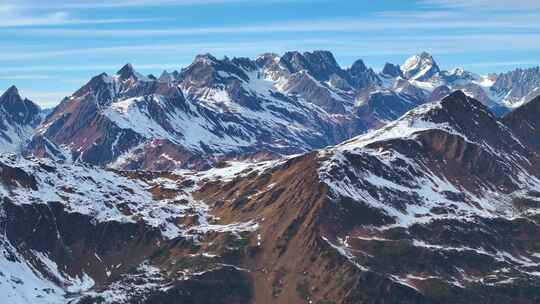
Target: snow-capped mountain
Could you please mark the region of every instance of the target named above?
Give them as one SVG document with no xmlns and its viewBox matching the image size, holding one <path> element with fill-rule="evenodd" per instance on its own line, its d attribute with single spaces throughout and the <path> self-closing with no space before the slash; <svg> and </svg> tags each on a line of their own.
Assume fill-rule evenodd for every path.
<svg viewBox="0 0 540 304">
<path fill-rule="evenodd" d="M 422 81 L 426 81 L 432 78 L 440 72 L 440 68 L 430 54 L 426 52 L 422 52 L 421 54 L 413 56 L 406 60 L 404 64 L 401 68 L 402 73 L 405 78 L 411 80 Z"/>
<path fill-rule="evenodd" d="M 41 110 L 36 104 L 29 100 L 21 97 L 16 87 L 12 86 L 0 96 L 0 153 L 20 153 L 24 147 L 34 134 L 35 129 L 42 119 Z"/>
<path fill-rule="evenodd" d="M 165 73 L 158 79 L 138 74 L 131 65 L 127 65 L 114 75 L 100 74 L 60 104 L 40 127 L 28 150 L 29 154 L 40 156 L 49 155 L 51 150 L 64 152 L 58 153 L 88 163 L 125 168 L 167 169 L 175 167 L 206 166 L 224 158 L 266 157 L 276 155 L 300 153 L 340 142 L 393 119 L 423 102 L 415 96 L 408 95 L 409 91 L 372 94 L 382 83 L 378 75 L 359 61 L 347 70 L 340 68 L 330 51 L 305 52 L 290 52 L 283 55 L 265 54 L 253 60 L 247 58 L 217 59 L 210 55 L 198 55 L 192 64 L 180 72 Z"/>
<path fill-rule="evenodd" d="M 13 123 L 4 123 L 4 134 L 11 132 L 24 133 L 22 143 L 32 138 L 30 145 L 25 145 L 24 154 L 59 159 L 66 159 L 117 168 L 162 170 L 176 168 L 206 168 L 228 159 L 265 159 L 305 152 L 335 144 L 384 125 L 412 109 L 427 102 L 441 99 L 457 89 L 480 101 L 499 116 L 534 97 L 539 89 L 538 69 L 518 70 L 509 74 L 482 76 L 457 68 L 450 71 L 442 71 L 432 56 L 425 52 L 411 57 L 402 66 L 388 63 L 380 73 L 366 66 L 362 60 L 357 60 L 348 68 L 341 68 L 332 54 L 326 50 L 302 53 L 264 54 L 254 59 L 244 58 L 218 59 L 209 54 L 197 56 L 192 64 L 180 71 L 165 72 L 159 77 L 141 75 L 129 63 L 113 75 L 103 74 L 96 76 L 71 96 L 62 101 L 35 130 L 37 119 L 23 128 L 13 125 L 19 131 L 7 130 Z M 8 151 L 17 152 L 21 143 L 17 140 Z"/>
<path fill-rule="evenodd" d="M 89 166 L 5 155 L 0 157 L 1 233 L 0 242 L 0 286 L 9 286 L 7 294 L 11 303 L 28 303 L 39 299 L 46 303 L 195 303 L 202 298 L 211 303 L 433 303 L 537 303 L 540 298 L 539 202 L 540 184 L 538 130 L 540 97 L 500 119 L 480 102 L 456 91 L 441 100 L 421 105 L 383 127 L 337 145 L 280 160 L 257 163 L 229 162 L 207 171 L 146 172 L 106 170 Z"/>
<path fill-rule="evenodd" d="M 540 68 L 519 69 L 506 73 L 483 76 L 458 68 L 448 71 L 441 70 L 430 54 L 424 52 L 408 59 L 402 67 L 391 64 L 386 64 L 381 74 L 385 78 L 398 79 L 403 78 L 413 85 L 428 92 L 439 91 L 446 87 L 453 91 L 460 90 L 477 99 L 489 107 L 499 116 L 503 115 L 513 109 L 522 105 L 540 95 Z"/>
</svg>

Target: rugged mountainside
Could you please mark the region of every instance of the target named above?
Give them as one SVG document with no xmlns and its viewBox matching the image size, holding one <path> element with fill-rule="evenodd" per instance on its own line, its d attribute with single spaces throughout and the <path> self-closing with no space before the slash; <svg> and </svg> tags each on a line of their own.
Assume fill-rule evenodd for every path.
<svg viewBox="0 0 540 304">
<path fill-rule="evenodd" d="M 504 101 L 504 103 L 512 107 L 521 105 L 540 95 L 540 70 L 539 66 L 534 68 L 524 69 L 517 69 L 513 71 L 496 76 L 496 80 L 492 87 L 495 96 Z"/>
<path fill-rule="evenodd" d="M 199 55 L 192 64 L 180 72 L 165 73 L 158 79 L 144 76 L 136 72 L 131 65 L 126 65 L 114 76 L 103 74 L 95 77 L 86 85 L 59 105 L 38 130 L 38 134 L 28 149 L 28 154 L 42 156 L 53 154 L 100 165 L 111 165 L 118 168 L 135 168 L 162 169 L 193 166 L 202 167 L 224 158 L 241 157 L 267 157 L 273 155 L 300 153 L 342 141 L 395 118 L 424 101 L 406 93 L 380 94 L 358 105 L 357 96 L 367 94 L 382 83 L 376 73 L 359 61 L 347 70 L 341 69 L 331 53 L 322 50 L 311 53 L 290 52 L 283 55 L 265 54 L 254 60 L 239 58 L 218 60 L 210 55 Z"/>
<path fill-rule="evenodd" d="M 180 170 L 171 173 L 125 172 L 52 161 L 6 156 L 0 157 L 1 221 L 0 286 L 9 286 L 9 300 L 13 303 L 25 303 L 37 299 L 53 303 L 213 303 L 538 303 L 540 299 L 540 181 L 537 121 L 540 111 L 538 98 L 501 119 L 492 114 L 486 106 L 459 91 L 441 100 L 422 105 L 382 128 L 337 145 L 286 159 L 259 163 L 226 163 L 207 171 Z"/>
<path fill-rule="evenodd" d="M 533 149 L 540 150 L 540 139 L 537 135 L 540 128 L 540 117 L 537 115 L 540 111 L 540 97 L 538 97 L 533 100 L 520 107 L 514 111 L 503 117 L 504 123 L 510 127 L 515 135 L 523 142 L 525 143 Z"/>
<path fill-rule="evenodd" d="M 114 75 L 101 74 L 95 77 L 71 96 L 62 101 L 39 127 L 31 143 L 25 150 L 25 155 L 48 156 L 58 159 L 70 159 L 92 164 L 127 169 L 139 168 L 157 170 L 180 168 L 205 168 L 227 159 L 265 159 L 305 152 L 339 143 L 396 119 L 409 110 L 426 102 L 441 99 L 457 89 L 476 98 L 499 114 L 508 113 L 508 105 L 516 105 L 510 97 L 520 96 L 522 101 L 532 96 L 536 85 L 532 76 L 503 81 L 507 76 L 481 77 L 461 69 L 442 71 L 430 54 L 424 53 L 411 57 L 402 67 L 388 63 L 380 74 L 369 68 L 360 59 L 347 69 L 339 66 L 331 52 L 325 51 L 304 52 L 288 52 L 282 55 L 264 54 L 253 60 L 248 58 L 218 59 L 210 55 L 198 55 L 192 64 L 181 71 L 165 72 L 158 78 L 139 74 L 129 63 Z M 517 86 L 521 80 L 525 82 L 518 91 Z"/>
<path fill-rule="evenodd" d="M 0 153 L 20 153 L 27 143 L 34 136 L 35 129 L 42 119 L 41 111 L 38 105 L 27 99 L 24 99 L 20 96 L 17 88 L 13 86 L 0 96 Z"/>
</svg>

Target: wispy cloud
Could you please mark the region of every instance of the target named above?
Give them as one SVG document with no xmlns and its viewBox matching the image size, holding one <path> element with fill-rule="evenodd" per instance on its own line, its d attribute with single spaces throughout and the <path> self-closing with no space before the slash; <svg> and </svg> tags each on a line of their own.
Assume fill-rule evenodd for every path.
<svg viewBox="0 0 540 304">
<path fill-rule="evenodd" d="M 375 36 L 358 39 L 343 38 L 323 39 L 286 39 L 252 40 L 245 42 L 186 43 L 138 44 L 122 45 L 106 47 L 65 49 L 58 50 L 6 51 L 0 57 L 0 62 L 8 63 L 23 60 L 41 60 L 57 58 L 77 58 L 81 56 L 106 56 L 110 59 L 119 58 L 136 58 L 140 55 L 145 55 L 148 61 L 148 55 L 170 58 L 176 57 L 184 59 L 188 56 L 206 52 L 236 56 L 244 54 L 257 54 L 270 51 L 279 53 L 291 50 L 310 50 L 324 48 L 334 51 L 339 56 L 355 56 L 359 58 L 366 56 L 399 55 L 409 55 L 424 49 L 439 54 L 463 53 L 470 52 L 518 50 L 535 51 L 540 50 L 540 34 L 521 34 L 509 33 L 507 34 L 485 34 L 421 35 L 417 36 L 413 35 Z M 89 65 L 56 65 L 11 67 L 3 65 L 0 71 L 16 70 L 23 71 L 49 70 L 66 71 L 93 71 L 116 70 L 122 62 L 118 66 L 105 64 Z M 182 67 L 181 63 L 157 63 L 147 62 L 137 68 L 149 70 Z"/>
<path fill-rule="evenodd" d="M 503 9 L 507 11 L 516 10 L 522 10 L 535 9 L 540 8 L 540 1 L 536 0 L 468 0 L 423 0 L 419 2 L 426 4 L 453 8 L 472 9 L 480 9 L 486 11 L 497 9 Z"/>
<path fill-rule="evenodd" d="M 32 60 L 73 56 L 88 55 L 97 55 L 126 54 L 132 55 L 137 54 L 148 54 L 149 52 L 153 54 L 190 54 L 195 49 L 197 53 L 214 52 L 229 52 L 233 54 L 239 52 L 280 51 L 298 48 L 302 48 L 302 46 L 320 47 L 322 45 L 334 45 L 348 42 L 330 39 L 279 39 L 277 40 L 254 40 L 247 42 L 229 42 L 201 43 L 139 44 L 91 48 L 82 48 L 42 51 L 38 50 L 17 52 L 18 51 L 4 52 L 0 57 L 0 61 L 8 62 L 18 60 L 34 59 Z"/>
<path fill-rule="evenodd" d="M 539 66 L 540 64 L 540 60 L 524 60 L 520 61 L 501 61 L 483 62 L 467 63 L 462 65 L 464 66 L 472 68 L 479 67 L 505 67 L 526 66 Z"/>
<path fill-rule="evenodd" d="M 156 19 L 136 18 L 123 18 L 101 19 L 84 19 L 70 18 L 68 14 L 64 12 L 58 12 L 39 16 L 32 16 L 28 17 L 24 16 L 10 15 L 9 18 L 0 13 L 0 28 L 9 28 L 26 27 L 45 26 L 68 25 L 97 24 L 105 24 L 128 23 L 135 23 L 152 21 Z"/>
<path fill-rule="evenodd" d="M 540 25 L 537 21 L 540 14 L 532 14 L 522 15 L 518 18 L 511 16 L 494 16 L 481 19 L 465 18 L 461 15 L 448 12 L 435 12 L 412 13 L 408 12 L 380 12 L 377 19 L 367 19 L 315 20 L 299 22 L 288 22 L 257 24 L 247 24 L 236 26 L 206 27 L 193 27 L 158 29 L 77 29 L 55 28 L 21 29 L 11 30 L 18 33 L 61 36 L 66 37 L 88 36 L 97 37 L 125 37 L 188 36 L 226 34 L 282 33 L 301 33 L 314 32 L 318 33 L 339 32 L 369 32 L 389 30 L 420 30 L 453 29 L 457 30 L 480 29 L 488 30 L 499 29 L 523 29 L 536 30 L 540 29 Z"/>
<path fill-rule="evenodd" d="M 72 1 L 56 0 L 41 1 L 39 0 L 12 0 L 11 3 L 20 7 L 39 9 L 95 9 L 118 8 L 126 7 L 171 6 L 194 6 L 236 3 L 246 3 L 253 0 L 117 0 L 113 1 L 107 0 L 76 0 Z M 284 2 L 288 0 L 259 0 L 260 3 L 271 2 Z"/>
<path fill-rule="evenodd" d="M 3 73 L 10 72 L 62 72 L 88 71 L 92 72 L 115 71 L 121 68 L 123 63 L 116 64 L 93 64 L 67 65 L 63 64 L 51 65 L 27 65 L 20 67 L 8 67 L 4 66 L 0 68 Z M 189 64 L 185 63 L 166 63 L 138 64 L 134 63 L 137 70 L 152 70 L 157 71 L 179 69 Z M 0 79 L 10 80 L 12 75 L 0 75 Z M 27 76 L 31 78 L 33 74 L 20 75 L 21 79 Z M 50 78 L 50 75 L 40 75 L 42 76 Z"/>
<path fill-rule="evenodd" d="M 49 26 L 74 25 L 90 24 L 88 25 L 105 24 L 128 23 L 153 21 L 156 19 L 144 18 L 102 18 L 86 19 L 74 18 L 71 13 L 66 10 L 57 10 L 44 12 L 42 11 L 35 11 L 31 8 L 28 8 L 18 3 L 14 2 L 12 3 L 0 4 L 0 28 L 13 27 L 26 27 Z"/>
<path fill-rule="evenodd" d="M 39 80 L 52 79 L 56 77 L 50 75 L 34 74 L 10 74 L 8 75 L 0 75 L 0 80 L 8 80 L 12 81 L 19 80 Z"/>
</svg>

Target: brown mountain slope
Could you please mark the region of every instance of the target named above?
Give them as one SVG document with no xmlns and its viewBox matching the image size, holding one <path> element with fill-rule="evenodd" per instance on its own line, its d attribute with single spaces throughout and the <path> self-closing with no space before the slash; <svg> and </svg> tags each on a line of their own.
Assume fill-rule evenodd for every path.
<svg viewBox="0 0 540 304">
<path fill-rule="evenodd" d="M 0 214 L 4 255 L 0 255 L 0 263 L 7 274 L 0 282 L 18 288 L 31 286 L 32 279 L 18 274 L 21 284 L 6 280 L 14 266 L 33 265 L 56 297 L 50 303 L 102 301 L 109 303 L 374 303 L 538 303 L 540 299 L 540 181 L 537 174 L 534 151 L 480 103 L 459 92 L 440 101 L 420 107 L 381 129 L 332 147 L 283 160 L 258 163 L 231 162 L 207 171 L 180 171 L 168 173 L 105 171 L 101 169 L 41 161 L 2 157 L 2 210 Z M 47 293 L 38 288 L 40 297 L 53 297 L 53 293 Z"/>
</svg>

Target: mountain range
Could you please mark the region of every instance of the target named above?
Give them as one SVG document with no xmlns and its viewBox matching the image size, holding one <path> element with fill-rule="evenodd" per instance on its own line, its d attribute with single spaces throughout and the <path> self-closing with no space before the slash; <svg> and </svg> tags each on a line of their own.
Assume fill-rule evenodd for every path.
<svg viewBox="0 0 540 304">
<path fill-rule="evenodd" d="M 129 63 L 114 75 L 100 74 L 48 113 L 21 97 L 14 86 L 0 97 L 0 131 L 6 148 L 0 156 L 0 298 L 7 303 L 95 304 L 249 303 L 385 303 L 521 303 L 540 303 L 540 97 L 535 97 L 538 68 L 482 77 L 461 69 L 442 71 L 427 52 L 411 57 L 401 66 L 388 63 L 380 73 L 366 67 L 360 60 L 343 70 L 328 51 L 306 53 L 266 54 L 254 60 L 241 58 L 219 60 L 209 55 L 198 56 L 188 68 L 156 77 L 137 73 Z"/>
<path fill-rule="evenodd" d="M 480 101 L 500 116 L 540 94 L 540 72 L 538 68 L 482 77 L 459 68 L 451 71 L 442 71 L 431 55 L 425 52 L 410 58 L 401 66 L 388 63 L 379 74 L 359 60 L 346 69 L 340 67 L 331 52 L 326 51 L 305 52 L 288 52 L 282 55 L 265 54 L 253 59 L 246 58 L 218 59 L 210 55 L 198 55 L 192 64 L 180 71 L 165 72 L 158 78 L 151 75 L 146 76 L 136 72 L 132 65 L 127 64 L 114 75 L 101 74 L 94 77 L 71 96 L 66 98 L 45 117 L 36 110 L 37 106 L 26 100 L 22 106 L 9 115 L 25 115 L 34 120 L 7 124 L 17 129 L 3 131 L 4 139 L 11 145 L 5 145 L 4 152 L 22 151 L 25 155 L 44 156 L 124 169 L 168 170 L 178 168 L 208 168 L 223 160 L 234 159 L 266 159 L 306 152 L 338 143 L 382 126 L 421 104 L 440 99 L 454 91 L 460 90 Z M 10 88 L 1 99 L 23 101 L 15 88 Z"/>
</svg>

